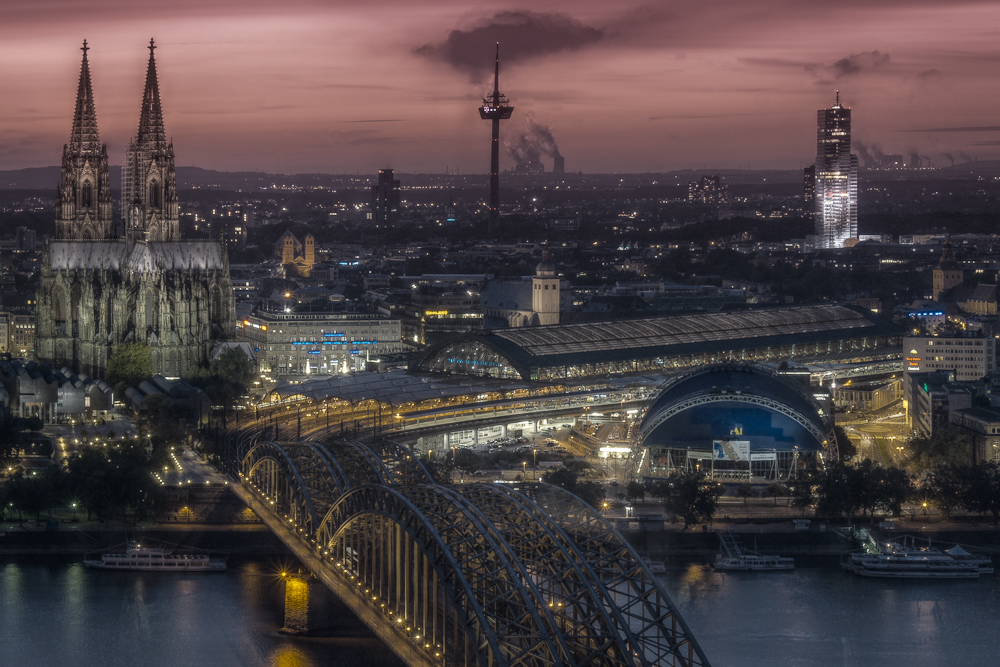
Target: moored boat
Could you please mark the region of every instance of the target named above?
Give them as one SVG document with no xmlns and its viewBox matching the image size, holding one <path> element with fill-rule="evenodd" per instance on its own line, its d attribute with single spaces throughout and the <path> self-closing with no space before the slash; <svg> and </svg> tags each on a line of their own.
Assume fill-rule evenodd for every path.
<svg viewBox="0 0 1000 667">
<path fill-rule="evenodd" d="M 902 542 L 879 542 L 872 539 L 866 543 L 867 550 L 844 553 L 841 562 L 842 568 L 859 576 L 887 578 L 953 579 L 974 579 L 994 571 L 991 557 L 987 555 L 973 555 L 959 546 L 943 551 L 929 547 L 918 548 L 904 537 Z"/>
<path fill-rule="evenodd" d="M 764 554 L 742 548 L 730 531 L 723 531 L 719 533 L 722 550 L 717 554 L 713 567 L 718 570 L 733 571 L 769 571 L 790 570 L 794 569 L 794 559 L 790 557 L 777 556 Z"/>
<path fill-rule="evenodd" d="M 82 563 L 87 567 L 100 569 L 178 572 L 226 571 L 226 564 L 223 559 L 201 554 L 175 554 L 171 550 L 145 545 L 139 542 L 128 542 L 125 553 L 103 553 L 100 560 L 86 559 Z"/>
</svg>

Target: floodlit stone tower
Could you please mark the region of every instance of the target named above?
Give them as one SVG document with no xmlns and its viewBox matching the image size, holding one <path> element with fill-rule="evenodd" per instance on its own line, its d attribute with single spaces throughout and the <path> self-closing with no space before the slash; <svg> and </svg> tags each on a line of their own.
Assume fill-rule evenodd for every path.
<svg viewBox="0 0 1000 667">
<path fill-rule="evenodd" d="M 179 208 L 177 195 L 173 145 L 166 140 L 154 56 L 155 44 L 151 38 L 149 48 L 150 52 L 138 132 L 125 152 L 122 186 L 122 212 L 128 240 L 169 241 L 179 240 Z"/>
<path fill-rule="evenodd" d="M 56 239 L 106 239 L 112 237 L 112 204 L 107 147 L 100 142 L 87 52 L 89 48 L 85 39 L 82 46 L 83 55 L 73 124 L 69 143 L 64 145 L 60 185 L 56 194 Z"/>
</svg>

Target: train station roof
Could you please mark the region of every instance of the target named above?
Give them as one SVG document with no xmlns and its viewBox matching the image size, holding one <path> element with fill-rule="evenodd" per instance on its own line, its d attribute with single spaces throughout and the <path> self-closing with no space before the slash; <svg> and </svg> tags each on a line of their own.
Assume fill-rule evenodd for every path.
<svg viewBox="0 0 1000 667">
<path fill-rule="evenodd" d="M 671 357 L 718 353 L 739 349 L 753 349 L 902 335 L 903 329 L 867 310 L 852 305 L 816 305 L 720 312 L 603 322 L 505 329 L 467 335 L 441 343 L 425 351 L 414 366 L 419 369 L 436 355 L 465 341 L 485 344 L 504 356 L 514 368 L 566 367 L 657 357 Z"/>
<path fill-rule="evenodd" d="M 437 377 L 412 375 L 403 370 L 394 370 L 384 373 L 368 373 L 353 375 L 318 376 L 300 383 L 278 385 L 268 396 L 274 401 L 299 396 L 317 402 L 332 399 L 340 399 L 356 405 L 366 400 L 375 400 L 395 406 L 407 403 L 449 398 L 487 392 L 507 392 L 522 389 L 537 389 L 538 384 L 521 381 L 492 381 L 488 379 L 458 376 L 450 377 L 445 376 Z"/>
</svg>

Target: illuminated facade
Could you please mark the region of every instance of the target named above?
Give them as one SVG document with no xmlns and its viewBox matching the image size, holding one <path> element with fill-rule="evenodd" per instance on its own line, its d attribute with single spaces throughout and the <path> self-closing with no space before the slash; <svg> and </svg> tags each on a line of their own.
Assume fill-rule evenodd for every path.
<svg viewBox="0 0 1000 667">
<path fill-rule="evenodd" d="M 259 311 L 237 324 L 237 337 L 253 344 L 262 374 L 271 376 L 316 374 L 327 375 L 365 370 L 367 362 L 383 354 L 403 352 L 400 331 L 400 321 L 367 313 L 291 312 Z"/>
<path fill-rule="evenodd" d="M 226 250 L 221 242 L 179 239 L 173 147 L 165 138 L 152 42 L 138 133 L 127 151 L 123 173 L 122 225 L 112 226 L 110 218 L 111 195 L 106 152 L 98 133 L 85 43 L 71 139 L 64 152 L 56 215 L 57 237 L 46 244 L 41 263 L 33 346 L 36 358 L 102 378 L 115 345 L 136 341 L 149 346 L 155 373 L 174 378 L 206 364 L 215 341 L 232 337 L 235 321 L 234 296 Z M 17 346 L 17 356 L 30 356 L 27 340 Z"/>
<path fill-rule="evenodd" d="M 996 339 L 989 336 L 914 336 L 904 338 L 903 344 L 906 355 L 906 369 L 907 373 L 942 371 L 953 371 L 955 381 L 976 381 L 996 371 Z"/>
<path fill-rule="evenodd" d="M 838 91 L 835 106 L 818 111 L 817 148 L 814 194 L 816 233 L 819 238 L 818 248 L 840 248 L 858 236 L 857 228 L 858 164 L 857 156 L 851 153 L 851 110 L 841 105 Z"/>
<path fill-rule="evenodd" d="M 820 458 L 838 459 L 838 450 L 829 415 L 797 381 L 748 365 L 722 365 L 697 370 L 667 383 L 650 402 L 639 428 L 638 445 L 645 450 L 639 473 L 648 478 L 666 477 L 680 471 L 700 471 L 719 481 L 757 481 L 793 478 L 800 468 L 813 467 Z"/>
</svg>

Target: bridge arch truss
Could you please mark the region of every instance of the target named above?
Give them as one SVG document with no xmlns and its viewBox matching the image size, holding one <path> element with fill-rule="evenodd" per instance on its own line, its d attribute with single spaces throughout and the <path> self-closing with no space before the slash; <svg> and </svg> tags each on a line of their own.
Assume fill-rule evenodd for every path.
<svg viewBox="0 0 1000 667">
<path fill-rule="evenodd" d="M 598 512 L 564 490 L 543 484 L 442 486 L 434 483 L 427 470 L 407 448 L 387 440 L 369 445 L 357 443 L 258 443 L 243 455 L 240 467 L 241 484 L 297 538 L 296 550 L 306 550 L 337 583 L 333 592 L 365 607 L 369 617 L 381 619 L 375 632 L 420 652 L 426 664 L 545 667 L 551 665 L 703 666 L 709 663 L 672 602 L 638 556 Z"/>
</svg>

